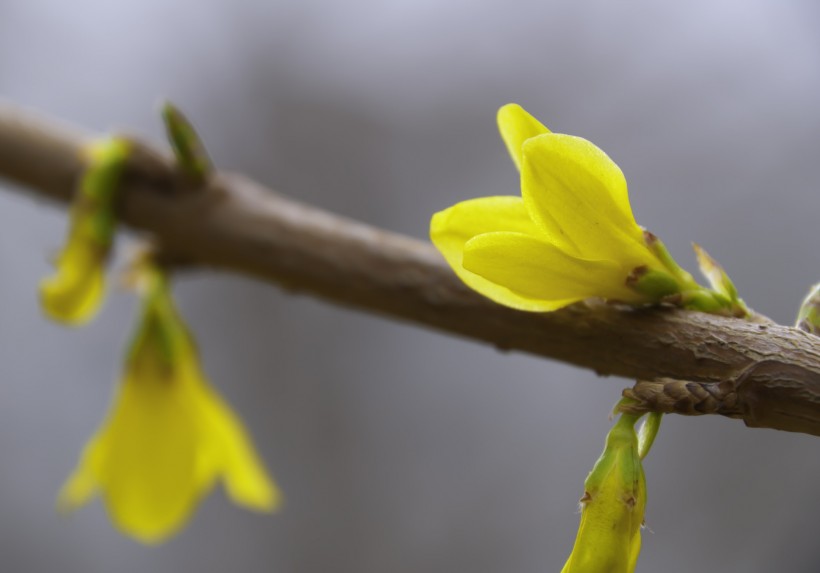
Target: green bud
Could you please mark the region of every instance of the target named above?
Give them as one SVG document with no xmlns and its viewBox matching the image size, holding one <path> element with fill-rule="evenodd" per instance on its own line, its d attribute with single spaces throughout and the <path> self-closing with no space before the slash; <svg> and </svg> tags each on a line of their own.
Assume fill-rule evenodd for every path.
<svg viewBox="0 0 820 573">
<path fill-rule="evenodd" d="M 813 286 L 800 307 L 795 325 L 799 329 L 815 335 L 820 335 L 820 283 Z"/>
<path fill-rule="evenodd" d="M 647 417 L 643 422 L 638 433 L 638 450 L 640 459 L 644 459 L 650 450 L 659 431 L 663 415 L 658 412 L 650 412 Z"/>
<path fill-rule="evenodd" d="M 701 247 L 697 244 L 693 243 L 693 248 L 696 254 L 697 260 L 702 273 L 709 282 L 712 288 L 730 301 L 732 308 L 732 315 L 740 317 L 747 316 L 750 311 L 739 297 L 736 287 L 722 266 L 714 259 Z"/>
<path fill-rule="evenodd" d="M 584 483 L 584 495 L 581 500 L 581 522 L 573 550 L 561 573 L 611 572 L 630 573 L 634 571 L 641 545 L 640 532 L 643 521 L 646 502 L 646 490 L 644 474 L 639 453 L 639 443 L 634 426 L 640 416 L 622 414 L 607 436 L 605 449 Z"/>
<path fill-rule="evenodd" d="M 162 116 L 165 124 L 167 136 L 175 154 L 180 169 L 195 183 L 203 183 L 213 168 L 211 160 L 201 139 L 187 118 L 171 102 L 166 102 L 162 108 Z"/>
</svg>

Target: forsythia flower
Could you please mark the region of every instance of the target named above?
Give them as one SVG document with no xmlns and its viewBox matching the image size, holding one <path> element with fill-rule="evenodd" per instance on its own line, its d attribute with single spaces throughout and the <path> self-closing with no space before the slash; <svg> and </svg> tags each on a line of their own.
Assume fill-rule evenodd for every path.
<svg viewBox="0 0 820 573">
<path fill-rule="evenodd" d="M 521 172 L 521 197 L 497 196 L 464 201 L 434 215 L 431 222 L 430 238 L 460 278 L 473 289 L 501 304 L 524 310 L 549 311 L 589 297 L 598 297 L 638 304 L 656 301 L 687 288 L 698 288 L 689 275 L 673 262 L 661 244 L 635 222 L 628 199 L 626 182 L 620 169 L 605 153 L 588 141 L 578 137 L 552 133 L 518 105 L 508 104 L 498 111 L 498 124 L 502 137 L 514 162 Z"/>
<path fill-rule="evenodd" d="M 208 384 L 201 371 L 193 339 L 175 309 L 164 273 L 149 265 L 139 278 L 143 292 L 141 323 L 131 344 L 122 381 L 108 419 L 87 445 L 76 469 L 61 491 L 58 502 L 62 508 L 72 509 L 85 503 L 96 491 L 101 494 L 113 521 L 122 531 L 146 543 L 157 542 L 177 531 L 192 514 L 199 499 L 210 490 L 218 479 L 223 479 L 228 494 L 235 502 L 256 510 L 272 511 L 280 503 L 280 494 L 259 460 L 241 423 L 227 405 Z"/>
<path fill-rule="evenodd" d="M 634 571 L 641 545 L 640 531 L 643 521 L 646 502 L 645 478 L 639 453 L 638 439 L 634 427 L 639 416 L 623 414 L 608 435 L 604 451 L 585 481 L 580 525 L 573 550 L 561 573 L 630 573 Z"/>
<path fill-rule="evenodd" d="M 57 273 L 41 282 L 40 291 L 42 308 L 49 317 L 58 321 L 71 324 L 84 323 L 92 317 L 99 307 L 104 295 L 104 266 L 110 250 L 116 225 L 115 220 L 114 205 L 120 174 L 130 151 L 129 143 L 120 139 L 113 139 L 93 144 L 86 149 L 89 165 L 84 172 L 71 209 L 70 228 L 65 246 L 56 259 Z"/>
</svg>

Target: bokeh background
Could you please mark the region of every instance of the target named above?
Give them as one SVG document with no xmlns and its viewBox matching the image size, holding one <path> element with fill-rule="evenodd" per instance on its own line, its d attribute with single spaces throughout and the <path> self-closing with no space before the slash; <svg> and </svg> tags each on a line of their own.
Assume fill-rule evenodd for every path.
<svg viewBox="0 0 820 573">
<path fill-rule="evenodd" d="M 698 241 L 726 266 L 749 304 L 780 322 L 790 323 L 805 291 L 818 278 L 816 222 L 820 184 L 820 10 L 816 2 L 755 0 L 667 2 L 489 2 L 410 0 L 356 2 L 168 0 L 0 0 L 0 93 L 2 97 L 97 132 L 120 128 L 160 140 L 157 101 L 166 96 L 180 105 L 196 123 L 216 161 L 308 203 L 423 239 L 431 213 L 470 196 L 517 193 L 517 176 L 496 133 L 494 111 L 509 100 L 521 103 L 556 131 L 585 136 L 607 151 L 626 173 L 637 220 L 662 236 L 678 259 L 694 266 L 688 243 Z M 186 530 L 163 546 L 145 548 L 113 531 L 99 501 L 67 518 L 54 513 L 54 496 L 106 410 L 136 306 L 128 293 L 114 292 L 97 322 L 77 332 L 49 324 L 38 311 L 34 292 L 65 232 L 65 211 L 0 183 L 0 571 L 123 572 L 243 571 L 365 573 L 539 573 L 560 570 L 574 540 L 583 479 L 602 448 L 609 409 L 629 380 L 597 378 L 592 372 L 483 346 L 281 292 L 275 286 L 206 271 L 183 276 L 176 285 L 181 307 L 198 336 L 209 376 L 244 417 L 267 464 L 287 494 L 287 505 L 277 516 L 260 516 L 233 507 L 220 492 L 207 498 Z M 668 417 L 646 466 L 649 494 L 644 550 L 637 571 L 817 572 L 820 568 L 816 515 L 820 507 L 818 439 L 746 427 L 729 419 Z"/>
</svg>

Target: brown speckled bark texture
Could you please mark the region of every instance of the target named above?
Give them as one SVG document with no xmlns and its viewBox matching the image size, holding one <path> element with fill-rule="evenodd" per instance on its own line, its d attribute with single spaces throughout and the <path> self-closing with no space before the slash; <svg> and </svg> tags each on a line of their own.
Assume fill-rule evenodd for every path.
<svg viewBox="0 0 820 573">
<path fill-rule="evenodd" d="M 692 414 L 717 413 L 744 420 L 747 425 L 820 435 L 820 338 L 792 328 L 665 308 L 635 309 L 591 301 L 548 314 L 526 313 L 500 307 L 469 290 L 457 279 L 431 245 L 294 202 L 240 175 L 216 173 L 204 188 L 189 188 L 165 154 L 141 144 L 127 172 L 121 195 L 120 217 L 130 228 L 148 233 L 160 246 L 164 255 L 181 266 L 205 267 L 245 274 L 340 304 L 488 343 L 502 350 L 522 351 L 590 368 L 603 375 L 616 375 L 643 380 L 626 393 L 640 401 L 636 408 Z M 66 203 L 71 199 L 76 178 L 83 168 L 80 150 L 88 138 L 12 105 L 0 105 L 0 176 L 23 187 L 33 194 Z"/>
</svg>

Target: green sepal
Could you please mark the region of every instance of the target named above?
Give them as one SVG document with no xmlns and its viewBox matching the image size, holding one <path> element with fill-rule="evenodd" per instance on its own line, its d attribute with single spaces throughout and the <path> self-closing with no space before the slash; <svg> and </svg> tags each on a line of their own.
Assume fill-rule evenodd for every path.
<svg viewBox="0 0 820 573">
<path fill-rule="evenodd" d="M 691 274 L 681 267 L 673 258 L 663 242 L 654 234 L 644 229 L 644 240 L 647 246 L 650 250 L 664 266 L 667 270 L 677 281 L 680 286 L 678 290 L 687 290 L 695 288 L 698 286 Z"/>
<path fill-rule="evenodd" d="M 128 278 L 142 295 L 142 308 L 139 323 L 130 345 L 127 357 L 128 368 L 149 370 L 160 376 L 171 376 L 177 366 L 189 360 L 196 352 L 193 340 L 177 311 L 173 299 L 170 282 L 166 271 L 155 263 L 149 252 L 133 263 L 128 272 Z"/>
<path fill-rule="evenodd" d="M 683 292 L 675 302 L 680 306 L 686 309 L 699 311 L 711 314 L 740 317 L 745 315 L 745 310 L 740 308 L 727 297 L 722 294 L 712 290 L 701 287 L 696 290 L 687 291 Z"/>
<path fill-rule="evenodd" d="M 666 272 L 657 270 L 645 266 L 641 266 L 634 269 L 627 278 L 626 282 L 626 286 L 653 301 L 659 301 L 665 298 L 676 294 L 680 292 L 680 286 L 676 278 Z"/>
</svg>

